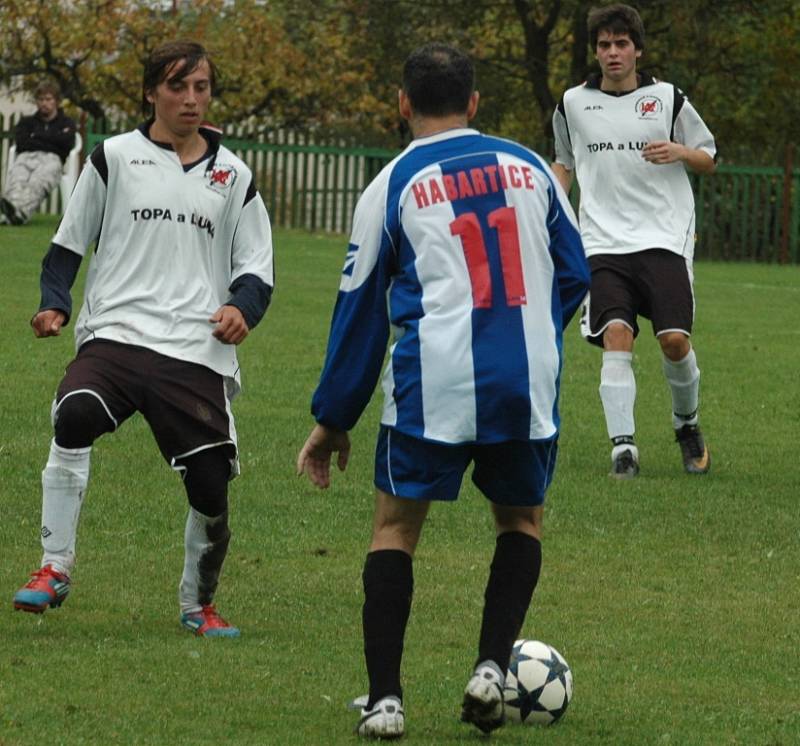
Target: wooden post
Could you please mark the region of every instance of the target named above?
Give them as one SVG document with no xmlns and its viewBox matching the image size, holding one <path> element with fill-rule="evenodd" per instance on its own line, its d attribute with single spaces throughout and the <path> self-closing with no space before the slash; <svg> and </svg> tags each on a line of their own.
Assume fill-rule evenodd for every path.
<svg viewBox="0 0 800 746">
<path fill-rule="evenodd" d="M 779 259 L 780 264 L 789 264 L 789 248 L 791 219 L 792 197 L 793 165 L 793 155 L 794 145 L 790 141 L 786 146 L 784 168 L 783 199 L 783 204 L 781 226 L 781 241 Z"/>
</svg>

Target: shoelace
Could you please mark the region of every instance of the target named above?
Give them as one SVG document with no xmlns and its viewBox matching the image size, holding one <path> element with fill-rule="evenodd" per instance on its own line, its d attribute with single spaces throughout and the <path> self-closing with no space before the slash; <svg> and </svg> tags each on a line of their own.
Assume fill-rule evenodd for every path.
<svg viewBox="0 0 800 746">
<path fill-rule="evenodd" d="M 32 573 L 30 581 L 26 585 L 26 587 L 33 587 L 38 581 L 47 577 L 51 577 L 58 580 L 58 577 L 54 571 L 48 566 L 37 570 Z"/>
<path fill-rule="evenodd" d="M 211 605 L 202 606 L 201 615 L 209 627 L 226 627 L 231 626 L 219 614 L 213 604 Z"/>
</svg>

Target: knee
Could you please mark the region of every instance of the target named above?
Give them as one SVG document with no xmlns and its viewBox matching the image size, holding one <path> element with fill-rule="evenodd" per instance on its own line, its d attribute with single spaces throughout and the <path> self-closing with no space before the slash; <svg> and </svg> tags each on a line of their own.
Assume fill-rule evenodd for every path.
<svg viewBox="0 0 800 746">
<path fill-rule="evenodd" d="M 54 412 L 53 419 L 56 443 L 63 448 L 82 448 L 91 446 L 99 435 L 114 429 L 114 424 L 100 400 L 93 394 L 82 392 L 65 396 L 57 405 Z"/>
<path fill-rule="evenodd" d="M 420 533 L 418 527 L 403 522 L 377 521 L 374 526 L 370 551 L 385 550 L 398 550 L 413 556 L 419 540 Z"/>
<path fill-rule="evenodd" d="M 182 459 L 179 465 L 183 475 L 184 485 L 190 505 L 195 510 L 205 516 L 212 517 L 221 516 L 228 508 L 228 483 L 231 473 L 230 455 L 227 447 L 219 446 L 204 450 Z"/>
<path fill-rule="evenodd" d="M 603 345 L 605 350 L 618 351 L 632 351 L 634 339 L 632 330 L 624 324 L 620 323 L 611 323 L 604 332 L 603 337 Z"/>
<path fill-rule="evenodd" d="M 493 504 L 492 509 L 495 520 L 496 532 L 498 536 L 508 533 L 522 533 L 541 541 L 542 535 L 542 528 L 544 513 L 543 506 L 529 507 L 518 507 L 502 506 Z"/>
<path fill-rule="evenodd" d="M 669 332 L 659 336 L 658 338 L 663 354 L 668 358 L 674 362 L 681 360 L 689 353 L 691 346 L 688 338 L 685 334 L 678 332 Z"/>
</svg>

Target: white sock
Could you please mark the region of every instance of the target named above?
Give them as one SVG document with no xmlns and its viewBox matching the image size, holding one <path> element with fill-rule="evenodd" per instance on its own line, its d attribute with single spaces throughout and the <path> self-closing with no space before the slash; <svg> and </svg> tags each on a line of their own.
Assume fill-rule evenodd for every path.
<svg viewBox="0 0 800 746">
<path fill-rule="evenodd" d="M 619 351 L 605 351 L 603 355 L 603 362 L 601 370 L 601 380 L 599 390 L 606 420 L 608 435 L 612 439 L 624 436 L 633 436 L 635 431 L 634 418 L 634 406 L 636 394 L 636 385 L 632 365 L 632 353 Z"/>
<path fill-rule="evenodd" d="M 678 361 L 673 361 L 664 356 L 662 362 L 663 370 L 671 392 L 672 400 L 672 416 L 673 426 L 676 430 L 686 424 L 695 425 L 698 421 L 698 415 L 700 370 L 697 365 L 694 349 L 690 349 L 689 353 L 682 359 Z"/>
<path fill-rule="evenodd" d="M 638 464 L 639 460 L 639 454 L 637 446 L 632 443 L 621 443 L 623 444 L 616 445 L 612 447 L 611 458 L 612 464 L 619 454 L 626 450 L 631 451 L 634 459 Z"/>
<path fill-rule="evenodd" d="M 179 589 L 179 602 L 182 613 L 195 613 L 201 611 L 202 607 L 212 602 L 230 538 L 227 511 L 216 517 L 207 517 L 190 506 L 185 529 L 185 562 Z"/>
<path fill-rule="evenodd" d="M 77 527 L 81 509 L 89 478 L 91 447 L 76 449 L 69 449 L 58 446 L 53 438 L 47 464 L 42 473 L 42 485 L 43 489 L 41 538 L 43 549 L 42 566 L 50 564 L 58 571 L 69 575 L 75 562 L 75 550 Z"/>
</svg>

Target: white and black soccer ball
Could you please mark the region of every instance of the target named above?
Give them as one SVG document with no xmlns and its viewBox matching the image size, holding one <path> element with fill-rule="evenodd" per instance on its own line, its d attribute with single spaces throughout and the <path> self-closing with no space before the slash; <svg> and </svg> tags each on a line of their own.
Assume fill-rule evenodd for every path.
<svg viewBox="0 0 800 746">
<path fill-rule="evenodd" d="M 541 641 L 521 639 L 515 642 L 505 683 L 504 695 L 506 716 L 510 721 L 528 724 L 548 725 L 561 719 L 571 700 L 573 691 L 573 682 L 571 669 L 561 654 L 551 646 Z"/>
</svg>

